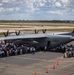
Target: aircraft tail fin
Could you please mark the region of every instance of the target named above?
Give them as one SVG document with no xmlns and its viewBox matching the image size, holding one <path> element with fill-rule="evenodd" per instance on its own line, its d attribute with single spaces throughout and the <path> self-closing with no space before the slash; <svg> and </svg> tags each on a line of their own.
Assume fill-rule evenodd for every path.
<svg viewBox="0 0 74 75">
<path fill-rule="evenodd" d="M 71 32 L 74 33 L 74 30 Z"/>
<path fill-rule="evenodd" d="M 72 32 L 67 35 L 70 35 L 74 37 L 74 29 Z"/>
<path fill-rule="evenodd" d="M 74 37 L 74 29 L 72 32 L 61 34 L 64 35 L 70 35 Z"/>
</svg>

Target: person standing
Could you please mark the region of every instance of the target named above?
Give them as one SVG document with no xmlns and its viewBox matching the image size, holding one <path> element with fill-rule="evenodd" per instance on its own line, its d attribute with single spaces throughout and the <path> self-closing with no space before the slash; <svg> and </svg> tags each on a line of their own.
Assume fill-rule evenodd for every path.
<svg viewBox="0 0 74 75">
<path fill-rule="evenodd" d="M 32 51 L 33 50 L 32 52 L 34 55 L 36 50 L 35 47 L 32 47 Z"/>
<path fill-rule="evenodd" d="M 33 50 L 32 49 L 34 48 L 30 47 L 30 52 L 31 54 Z"/>
<path fill-rule="evenodd" d="M 69 56 L 69 52 L 67 48 L 66 50 L 66 54 L 64 54 L 68 57 Z"/>
<path fill-rule="evenodd" d="M 22 55 L 22 49 L 20 49 L 20 55 Z"/>
<path fill-rule="evenodd" d="M 2 57 L 2 51 L 0 49 L 0 57 Z"/>
<path fill-rule="evenodd" d="M 47 48 L 45 45 L 44 50 L 46 53 Z"/>
</svg>

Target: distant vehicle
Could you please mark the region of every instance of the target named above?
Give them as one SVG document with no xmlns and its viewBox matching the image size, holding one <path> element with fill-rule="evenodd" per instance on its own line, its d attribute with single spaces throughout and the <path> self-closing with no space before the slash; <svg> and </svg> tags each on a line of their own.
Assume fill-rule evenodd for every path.
<svg viewBox="0 0 74 75">
<path fill-rule="evenodd" d="M 19 45 L 25 44 L 28 45 L 32 45 L 38 48 L 42 48 L 47 47 L 49 49 L 50 48 L 54 48 L 59 46 L 70 42 L 74 40 L 74 31 L 72 32 L 65 32 L 51 33 L 45 33 L 45 32 L 41 34 L 20 34 L 20 32 L 18 33 L 16 33 L 16 35 L 9 36 L 3 37 L 0 38 L 0 40 L 4 40 L 6 42 L 12 42 Z"/>
</svg>

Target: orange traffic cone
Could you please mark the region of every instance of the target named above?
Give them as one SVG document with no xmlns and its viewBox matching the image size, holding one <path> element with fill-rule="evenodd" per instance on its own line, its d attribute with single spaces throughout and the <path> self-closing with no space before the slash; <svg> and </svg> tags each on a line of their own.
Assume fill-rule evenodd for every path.
<svg viewBox="0 0 74 75">
<path fill-rule="evenodd" d="M 46 73 L 48 73 L 48 66 L 46 69 Z"/>
<path fill-rule="evenodd" d="M 59 65 L 59 60 L 57 60 L 57 65 Z"/>
<path fill-rule="evenodd" d="M 54 63 L 53 68 L 54 70 L 56 68 Z"/>
<path fill-rule="evenodd" d="M 64 72 L 64 75 L 66 75 L 66 72 Z"/>
<path fill-rule="evenodd" d="M 36 71 L 35 73 L 34 71 L 34 75 L 37 75 Z"/>
</svg>

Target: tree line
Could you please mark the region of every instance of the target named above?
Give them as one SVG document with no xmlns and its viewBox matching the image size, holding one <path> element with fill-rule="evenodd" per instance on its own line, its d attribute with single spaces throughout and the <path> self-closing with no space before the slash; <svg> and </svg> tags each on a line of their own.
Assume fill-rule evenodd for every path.
<svg viewBox="0 0 74 75">
<path fill-rule="evenodd" d="M 71 20 L 0 20 L 0 23 L 15 23 L 20 22 L 18 23 L 22 22 L 20 23 L 28 22 L 29 23 L 34 22 L 32 23 L 37 22 L 42 22 L 55 23 L 74 23 L 74 19 L 73 21 Z"/>
</svg>

